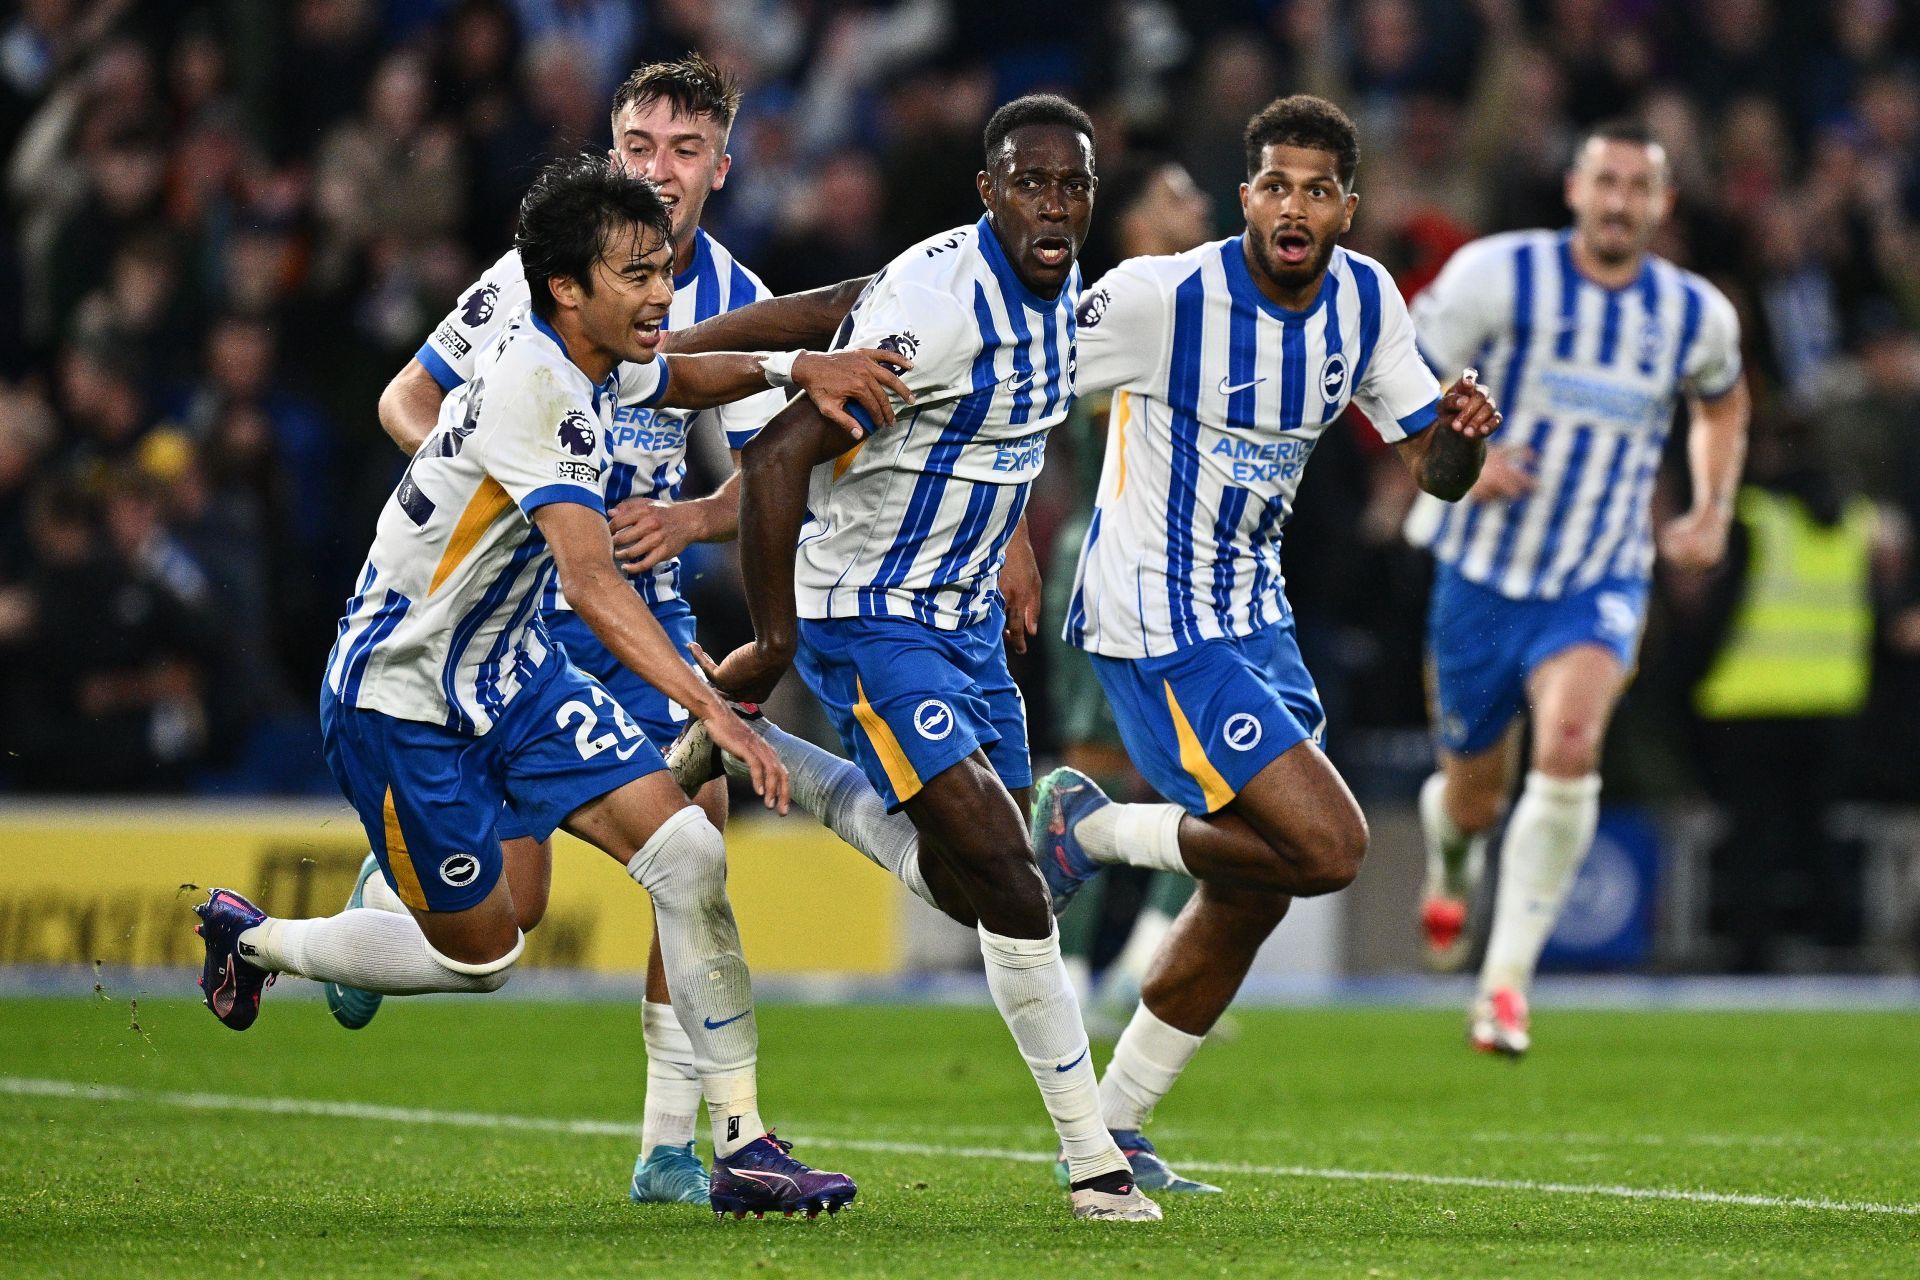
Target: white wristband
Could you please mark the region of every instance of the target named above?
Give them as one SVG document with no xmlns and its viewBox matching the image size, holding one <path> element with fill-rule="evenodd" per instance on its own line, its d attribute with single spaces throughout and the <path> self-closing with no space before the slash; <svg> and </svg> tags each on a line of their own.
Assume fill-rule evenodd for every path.
<svg viewBox="0 0 1920 1280">
<path fill-rule="evenodd" d="M 795 361 L 804 352 L 796 351 L 763 354 L 757 362 L 770 387 L 780 388 L 790 387 L 794 384 L 792 372 Z"/>
</svg>

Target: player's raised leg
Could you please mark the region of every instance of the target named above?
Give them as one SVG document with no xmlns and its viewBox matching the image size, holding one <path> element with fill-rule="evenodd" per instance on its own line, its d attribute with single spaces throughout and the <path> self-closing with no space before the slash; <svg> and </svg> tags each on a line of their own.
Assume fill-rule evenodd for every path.
<svg viewBox="0 0 1920 1280">
<path fill-rule="evenodd" d="M 1505 833 L 1492 927 L 1468 1034 L 1475 1048 L 1519 1057 L 1531 1044 L 1527 998 L 1538 960 L 1598 828 L 1600 785 L 1598 770 L 1601 745 L 1626 674 L 1615 651 L 1590 643 L 1564 650 L 1538 665 L 1527 682 L 1535 729 L 1530 768 Z"/>
</svg>

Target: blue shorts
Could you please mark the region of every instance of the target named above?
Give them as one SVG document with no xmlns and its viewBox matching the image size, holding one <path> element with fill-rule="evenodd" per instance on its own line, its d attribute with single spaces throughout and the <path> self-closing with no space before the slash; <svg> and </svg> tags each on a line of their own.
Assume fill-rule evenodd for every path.
<svg viewBox="0 0 1920 1280">
<path fill-rule="evenodd" d="M 530 682 L 518 691 L 490 732 L 479 736 L 460 734 L 442 725 L 402 719 L 381 712 L 341 705 L 323 682 L 320 711 L 325 759 L 342 791 L 356 809 L 388 881 L 407 906 L 450 913 L 476 906 L 493 889 L 503 866 L 496 826 L 508 801 L 531 833 L 544 840 L 571 812 L 629 782 L 665 768 L 664 760 L 605 689 L 571 664 L 556 646 Z"/>
<path fill-rule="evenodd" d="M 1220 811 L 1267 764 L 1303 741 L 1322 742 L 1326 720 L 1316 689 L 1300 655 L 1292 617 L 1244 637 L 1203 640 L 1161 657 L 1123 659 L 1090 654 L 1097 676 L 1111 703 L 1127 753 L 1145 778 L 1167 799 L 1198 815 Z"/>
<path fill-rule="evenodd" d="M 572 610 L 555 610 L 542 615 L 551 639 L 558 641 L 575 667 L 597 680 L 657 750 L 663 754 L 687 723 L 690 714 L 620 662 Z M 685 601 L 672 601 L 654 614 L 666 633 L 689 662 L 693 662 L 690 647 L 695 638 L 695 618 Z M 527 837 L 544 840 L 552 831 L 550 824 L 543 833 L 536 833 L 535 824 L 522 819 L 509 802 L 500 818 L 498 836 L 503 840 Z"/>
<path fill-rule="evenodd" d="M 1430 599 L 1428 642 L 1436 736 L 1446 750 L 1457 755 L 1476 755 L 1497 744 L 1526 705 L 1526 684 L 1533 671 L 1545 661 L 1573 647 L 1592 643 L 1613 652 L 1625 668 L 1633 668 L 1646 617 L 1649 585 L 1645 579 L 1608 579 L 1584 590 L 1554 599 L 1515 600 L 1465 578 L 1449 566 L 1439 565 Z"/>
<path fill-rule="evenodd" d="M 981 749 L 1006 788 L 1017 790 L 1031 785 L 1024 701 L 1009 672 L 1002 640 L 1002 616 L 997 610 L 991 618 L 960 631 L 940 630 L 911 620 L 889 618 L 801 619 L 795 666 L 828 713 L 844 745 L 894 812 L 934 777 Z"/>
</svg>

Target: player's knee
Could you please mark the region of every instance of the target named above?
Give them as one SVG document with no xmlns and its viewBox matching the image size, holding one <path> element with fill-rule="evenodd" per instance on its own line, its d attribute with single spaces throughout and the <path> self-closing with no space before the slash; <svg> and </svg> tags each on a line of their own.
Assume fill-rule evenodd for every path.
<svg viewBox="0 0 1920 1280">
<path fill-rule="evenodd" d="M 1582 777 L 1597 770 L 1601 741 L 1599 732 L 1592 726 L 1570 721 L 1562 721 L 1551 726 L 1537 727 L 1533 767 L 1550 776 L 1565 778 Z"/>
<path fill-rule="evenodd" d="M 437 964 L 462 980 L 458 985 L 470 990 L 485 992 L 497 991 L 507 983 L 513 967 L 524 952 L 526 935 L 516 928 L 511 945 L 503 950 L 493 946 L 479 950 L 496 952 L 491 958 L 473 960 L 451 957 L 426 943 L 429 954 Z"/>
<path fill-rule="evenodd" d="M 658 910 L 694 910 L 725 897 L 726 870 L 724 838 L 698 807 L 687 806 L 669 818 L 630 865 L 630 874 L 649 891 Z"/>
<path fill-rule="evenodd" d="M 1303 880 L 1297 892 L 1299 896 L 1313 896 L 1337 892 L 1349 886 L 1358 875 L 1370 844 L 1370 834 L 1364 815 L 1355 808 L 1352 812 L 1329 824 L 1315 834 L 1307 846 Z"/>
</svg>

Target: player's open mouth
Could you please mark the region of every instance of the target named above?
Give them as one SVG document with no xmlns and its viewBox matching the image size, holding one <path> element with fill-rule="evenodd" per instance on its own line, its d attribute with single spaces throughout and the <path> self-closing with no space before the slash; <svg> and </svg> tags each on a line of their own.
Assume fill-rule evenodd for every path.
<svg viewBox="0 0 1920 1280">
<path fill-rule="evenodd" d="M 1304 264 L 1311 255 L 1313 244 L 1312 237 L 1301 231 L 1282 231 L 1275 235 L 1273 243 L 1281 260 L 1290 265 Z"/>
<path fill-rule="evenodd" d="M 653 319 L 636 321 L 633 327 L 637 339 L 644 346 L 650 347 L 658 344 L 661 336 L 661 318 L 657 317 Z"/>
<path fill-rule="evenodd" d="M 1043 265 L 1049 267 L 1061 266 L 1071 260 L 1072 248 L 1070 241 L 1062 237 L 1050 237 L 1037 238 L 1032 245 L 1033 256 Z"/>
</svg>

